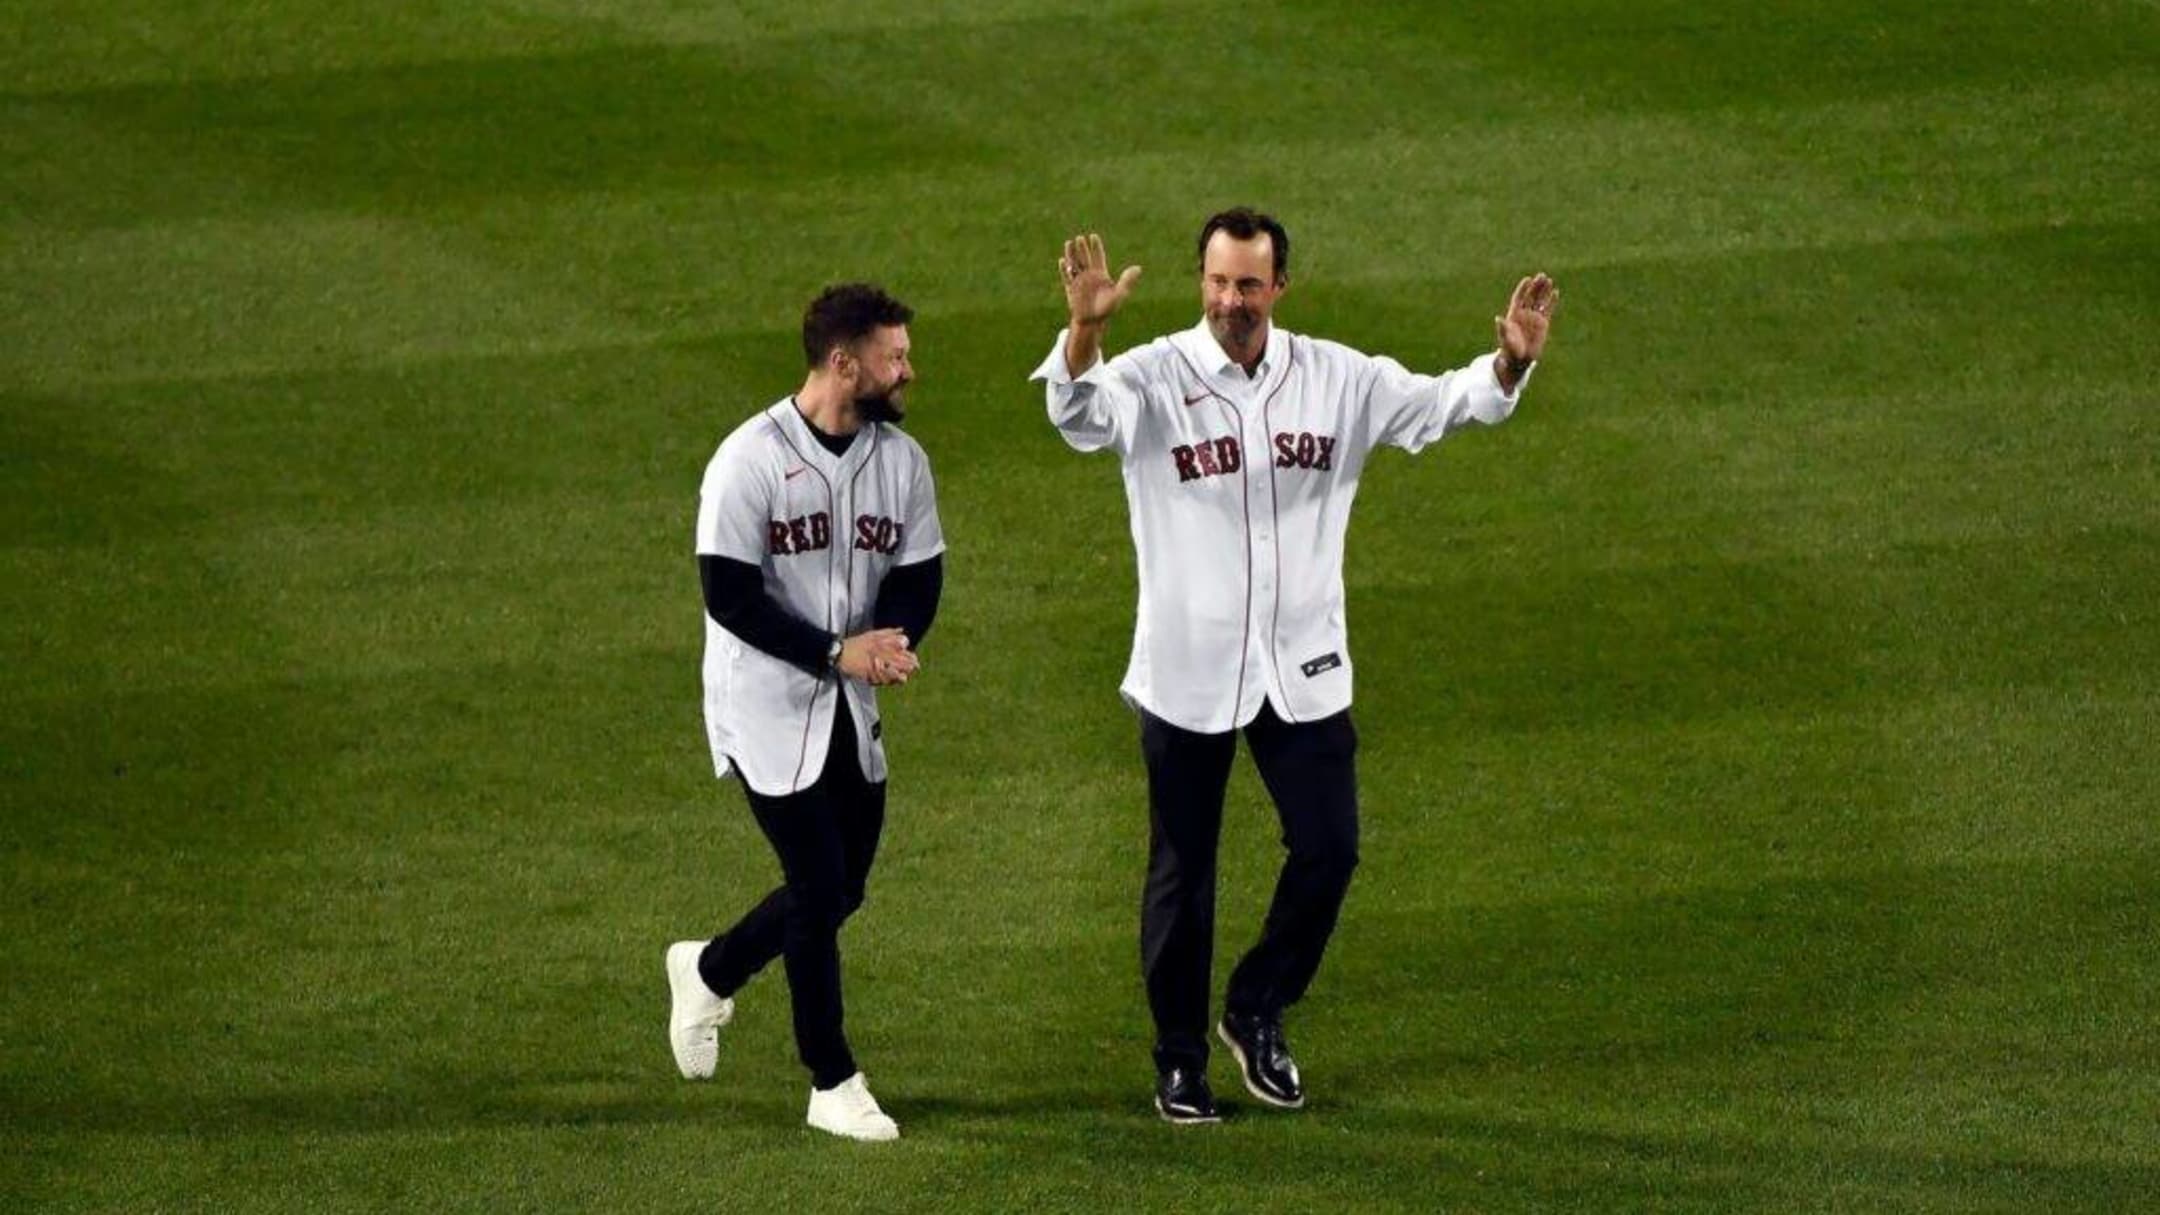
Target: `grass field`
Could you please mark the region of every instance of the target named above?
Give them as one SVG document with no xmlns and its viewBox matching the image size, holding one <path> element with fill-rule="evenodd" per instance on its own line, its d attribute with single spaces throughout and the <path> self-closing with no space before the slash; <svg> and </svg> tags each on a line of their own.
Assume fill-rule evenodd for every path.
<svg viewBox="0 0 2160 1215">
<path fill-rule="evenodd" d="M 0 1207 L 9 1210 L 782 1210 L 2135 1211 L 2160 1205 L 2160 150 L 2160 10 L 2142 1 L 1717 5 L 1649 0 L 1429 6 L 758 2 L 21 0 L 0 17 L 0 534 L 5 985 L 0 994 Z M 1065 450 L 1024 378 L 1058 326 L 1057 242 L 1085 226 L 1148 271 L 1112 348 L 1192 322 L 1191 232 L 1235 201 L 1274 209 L 1297 240 L 1284 324 L 1437 370 L 1478 354 L 1516 276 L 1548 269 L 1567 296 L 1548 359 L 1514 421 L 1371 469 L 1350 540 L 1366 855 L 1326 969 L 1290 1025 L 1315 1101 L 1194 1134 L 1155 1121 L 1134 938 L 1145 825 L 1135 728 L 1113 692 L 1131 635 L 1132 569 L 1115 463 Z M 868 275 L 918 306 L 911 428 L 934 458 L 951 549 L 945 606 L 920 680 L 887 699 L 893 810 L 867 910 L 846 932 L 852 1036 L 905 1140 L 870 1150 L 809 1132 L 778 971 L 747 989 L 712 1086 L 676 1080 L 663 1043 L 662 946 L 722 926 L 777 877 L 738 791 L 712 781 L 699 723 L 692 518 L 701 466 L 722 433 L 799 381 L 798 311 L 822 282 Z M 1277 855 L 1269 807 L 1241 762 L 1226 820 L 1219 975 L 1258 926 Z"/>
</svg>

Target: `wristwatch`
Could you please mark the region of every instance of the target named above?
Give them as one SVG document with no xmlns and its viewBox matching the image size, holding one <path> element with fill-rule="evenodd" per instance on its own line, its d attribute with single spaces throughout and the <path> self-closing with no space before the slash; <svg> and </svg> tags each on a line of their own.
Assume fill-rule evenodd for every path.
<svg viewBox="0 0 2160 1215">
<path fill-rule="evenodd" d="M 831 642 L 826 655 L 827 669 L 832 670 L 837 670 L 839 661 L 844 649 L 845 641 L 841 636 L 835 635 Z"/>
</svg>

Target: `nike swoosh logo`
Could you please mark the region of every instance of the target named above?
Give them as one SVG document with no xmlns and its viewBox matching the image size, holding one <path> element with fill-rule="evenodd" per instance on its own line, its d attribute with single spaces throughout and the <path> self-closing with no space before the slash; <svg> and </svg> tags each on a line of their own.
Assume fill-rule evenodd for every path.
<svg viewBox="0 0 2160 1215">
<path fill-rule="evenodd" d="M 807 470 L 807 466 L 799 466 L 785 473 L 784 479 L 792 479 Z"/>
<path fill-rule="evenodd" d="M 1189 407 L 1214 395 L 1213 393 L 1205 391 L 1197 395 L 1185 397 L 1184 404 Z"/>
</svg>

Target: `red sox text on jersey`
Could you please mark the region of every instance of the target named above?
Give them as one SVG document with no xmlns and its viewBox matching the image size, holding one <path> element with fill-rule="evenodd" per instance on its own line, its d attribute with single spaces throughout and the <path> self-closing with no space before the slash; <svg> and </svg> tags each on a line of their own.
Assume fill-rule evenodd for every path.
<svg viewBox="0 0 2160 1215">
<path fill-rule="evenodd" d="M 832 539 L 830 516 L 823 511 L 807 515 L 769 521 L 767 552 L 776 556 L 796 555 L 829 549 Z M 889 555 L 898 552 L 903 543 L 906 525 L 888 516 L 864 514 L 856 516 L 853 543 L 855 550 Z"/>
<path fill-rule="evenodd" d="M 1241 470 L 1243 462 L 1241 450 L 1236 436 L 1225 436 L 1193 444 L 1180 444 L 1170 448 L 1170 454 L 1181 482 L 1235 473 Z M 1279 433 L 1274 436 L 1275 468 L 1332 471 L 1335 436 L 1302 433 Z"/>
</svg>

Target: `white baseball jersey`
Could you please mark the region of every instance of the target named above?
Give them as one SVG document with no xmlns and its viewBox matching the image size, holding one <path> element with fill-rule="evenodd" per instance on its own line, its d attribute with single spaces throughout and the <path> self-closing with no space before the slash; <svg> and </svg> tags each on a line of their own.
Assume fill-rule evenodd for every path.
<svg viewBox="0 0 2160 1215">
<path fill-rule="evenodd" d="M 704 473 L 697 524 L 697 551 L 761 566 L 765 590 L 788 609 L 825 631 L 846 637 L 870 628 L 879 588 L 888 569 L 927 560 L 945 550 L 927 457 L 914 439 L 888 424 L 866 424 L 842 455 L 835 456 L 820 443 L 790 397 L 744 422 L 722 442 Z M 862 771 L 873 782 L 887 777 L 874 688 L 831 672 L 821 678 L 744 643 L 707 615 L 703 676 L 706 725 L 716 773 L 724 778 L 733 762 L 754 791 L 777 797 L 812 786 L 825 766 L 835 707 L 843 698 L 853 718 Z"/>
<path fill-rule="evenodd" d="M 1031 378 L 1045 381 L 1049 418 L 1069 445 L 1083 452 L 1111 448 L 1120 456 L 1138 567 L 1139 598 L 1131 659 L 1120 691 L 1130 702 L 1179 727 L 1211 734 L 1243 727 L 1269 702 L 1286 722 L 1309 721 L 1340 711 L 1351 703 L 1353 667 L 1347 645 L 1342 563 L 1349 512 L 1369 453 L 1383 442 L 1414 452 L 1467 422 L 1496 423 L 1510 415 L 1520 392 L 1502 393 L 1489 355 L 1438 377 L 1411 373 L 1395 361 L 1271 327 L 1264 359 L 1251 378 L 1224 353 L 1203 321 L 1192 329 L 1164 337 L 1070 376 L 1063 331 Z"/>
</svg>

